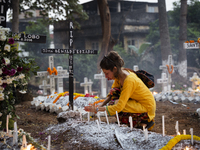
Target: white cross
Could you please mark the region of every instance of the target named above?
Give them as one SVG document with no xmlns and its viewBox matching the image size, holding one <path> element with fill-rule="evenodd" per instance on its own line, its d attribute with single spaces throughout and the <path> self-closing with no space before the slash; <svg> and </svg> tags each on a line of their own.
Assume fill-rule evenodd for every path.
<svg viewBox="0 0 200 150">
<path fill-rule="evenodd" d="M 40 87 L 38 88 L 43 89 L 43 95 L 47 95 L 47 89 L 51 88 L 50 87 L 50 85 L 47 85 L 47 84 L 46 80 L 43 80 L 43 84 L 38 86 Z"/>
<path fill-rule="evenodd" d="M 57 92 L 59 93 L 63 93 L 63 78 L 69 78 L 69 74 L 67 70 L 63 70 L 63 67 L 61 66 L 57 66 L 57 72 L 58 72 L 57 76 L 53 76 L 56 78 L 57 78 Z"/>
<path fill-rule="evenodd" d="M 139 69 L 138 65 L 134 65 L 133 68 L 134 71 L 138 71 Z"/>
<path fill-rule="evenodd" d="M 105 76 L 103 72 L 102 73 L 102 70 L 100 74 L 96 74 L 94 75 L 94 79 L 100 79 L 101 81 L 101 97 L 106 97 L 107 95 L 106 94 L 106 90 L 107 84 Z"/>
<path fill-rule="evenodd" d="M 162 73 L 161 78 L 162 79 L 157 79 L 157 83 L 160 84 L 162 84 L 162 92 L 167 92 L 168 88 L 167 89 L 168 78 L 166 77 L 166 73 Z"/>
<path fill-rule="evenodd" d="M 170 71 L 172 71 L 173 74 L 175 68 L 176 70 L 178 67 L 173 65 L 173 62 L 172 55 L 168 55 L 168 59 L 167 63 L 163 63 L 163 65 L 158 67 L 160 68 L 158 69 L 161 69 L 163 73 L 166 73 L 167 71 L 168 77 L 168 83 L 167 90 L 170 91 L 171 91 L 171 82 L 172 82 L 171 78 L 171 74 L 169 72 Z M 169 67 L 169 71 L 168 71 L 167 64 Z M 172 64 L 173 66 L 173 72 L 172 69 Z"/>
<path fill-rule="evenodd" d="M 88 86 L 89 88 L 89 93 L 92 93 L 92 85 L 93 83 L 90 78 L 88 83 L 88 78 L 86 77 L 84 77 L 84 83 L 80 83 L 80 86 L 84 87 L 84 94 L 87 94 L 88 92 Z"/>
<path fill-rule="evenodd" d="M 48 71 L 45 71 L 37 72 L 37 76 L 36 77 L 48 76 L 50 79 L 50 91 L 52 94 L 55 90 L 55 78 L 58 78 L 58 84 L 57 88 L 58 87 L 57 91 L 58 93 L 63 92 L 63 80 L 61 79 L 65 78 L 69 78 L 69 72 L 68 74 L 67 70 L 63 70 L 61 66 L 58 66 L 57 69 L 58 69 L 57 72 L 59 74 L 55 75 L 56 74 L 49 75 Z M 53 56 L 49 56 L 49 67 L 52 71 L 54 67 L 54 63 Z"/>
<path fill-rule="evenodd" d="M 190 81 L 192 82 L 192 89 L 196 89 L 196 86 L 198 86 L 200 82 L 200 79 L 196 72 L 194 72 L 192 77 L 190 77 Z"/>
</svg>

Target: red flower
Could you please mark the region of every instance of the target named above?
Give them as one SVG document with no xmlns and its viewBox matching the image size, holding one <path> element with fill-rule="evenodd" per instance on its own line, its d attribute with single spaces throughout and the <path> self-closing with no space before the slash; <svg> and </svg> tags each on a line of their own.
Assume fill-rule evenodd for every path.
<svg viewBox="0 0 200 150">
<path fill-rule="evenodd" d="M 14 44 L 14 39 L 12 38 L 11 37 L 8 41 L 9 44 Z"/>
</svg>

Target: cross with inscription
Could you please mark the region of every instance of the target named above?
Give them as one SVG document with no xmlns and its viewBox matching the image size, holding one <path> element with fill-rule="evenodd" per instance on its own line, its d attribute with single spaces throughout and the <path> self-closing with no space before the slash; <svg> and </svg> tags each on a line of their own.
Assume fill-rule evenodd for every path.
<svg viewBox="0 0 200 150">
<path fill-rule="evenodd" d="M 42 49 L 41 52 L 44 53 L 61 54 L 69 54 L 69 99 L 70 105 L 69 105 L 71 110 L 73 110 L 73 71 L 74 73 L 73 68 L 73 54 L 97 54 L 97 50 L 83 50 L 73 49 L 73 22 L 69 22 L 69 49 Z"/>
</svg>

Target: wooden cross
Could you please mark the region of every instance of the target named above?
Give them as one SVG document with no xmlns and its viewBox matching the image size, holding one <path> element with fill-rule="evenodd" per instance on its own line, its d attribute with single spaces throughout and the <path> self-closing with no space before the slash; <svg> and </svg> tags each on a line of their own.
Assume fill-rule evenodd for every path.
<svg viewBox="0 0 200 150">
<path fill-rule="evenodd" d="M 43 95 L 47 95 L 47 89 L 51 88 L 50 87 L 49 83 L 48 85 L 46 81 L 47 80 L 43 80 L 43 84 L 38 86 L 40 87 L 38 88 L 43 89 Z"/>
<path fill-rule="evenodd" d="M 80 86 L 84 87 L 84 94 L 88 94 L 88 86 L 89 88 L 89 93 L 92 93 L 92 85 L 93 83 L 90 78 L 88 82 L 88 78 L 86 76 L 84 79 L 84 83 L 80 83 Z"/>
<path fill-rule="evenodd" d="M 166 78 L 166 73 L 162 73 L 161 78 L 162 79 L 157 79 L 157 83 L 160 84 L 162 84 L 162 92 L 167 92 L 168 88 L 167 86 L 168 80 L 167 76 Z"/>
<path fill-rule="evenodd" d="M 106 97 L 107 96 L 106 93 L 107 88 L 106 90 L 107 85 L 106 78 L 105 79 L 105 75 L 101 70 L 101 73 L 100 74 L 96 74 L 94 75 L 94 79 L 100 79 L 101 81 L 101 97 Z"/>
<path fill-rule="evenodd" d="M 42 49 L 41 52 L 44 53 L 61 54 L 69 54 L 69 98 L 70 104 L 69 102 L 70 109 L 74 110 L 73 109 L 73 80 L 73 54 L 97 54 L 97 50 L 83 50 L 73 49 L 73 22 L 69 22 L 69 49 Z"/>
</svg>

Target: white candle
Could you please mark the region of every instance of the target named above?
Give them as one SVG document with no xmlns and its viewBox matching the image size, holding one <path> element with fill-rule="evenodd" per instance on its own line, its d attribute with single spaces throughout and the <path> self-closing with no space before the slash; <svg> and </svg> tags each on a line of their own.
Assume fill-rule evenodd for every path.
<svg viewBox="0 0 200 150">
<path fill-rule="evenodd" d="M 131 130 L 132 130 L 133 126 L 132 118 L 133 117 L 129 116 L 129 121 Z"/>
<path fill-rule="evenodd" d="M 13 145 L 17 144 L 18 142 L 18 137 L 17 124 L 18 123 L 14 122 L 14 126 L 13 139 Z"/>
<path fill-rule="evenodd" d="M 8 135 L 9 131 L 8 127 L 9 125 L 9 116 L 11 115 L 7 115 L 6 126 L 6 132 Z"/>
<path fill-rule="evenodd" d="M 22 147 L 25 148 L 27 147 L 26 136 L 27 135 L 23 135 Z"/>
<path fill-rule="evenodd" d="M 179 127 L 178 122 L 177 120 L 176 123 L 175 127 L 177 135 L 178 135 L 179 131 Z"/>
<path fill-rule="evenodd" d="M 146 129 L 144 129 L 145 140 L 148 141 L 148 130 Z"/>
<path fill-rule="evenodd" d="M 98 130 L 100 133 L 100 127 L 99 122 L 100 121 L 96 120 L 98 126 Z"/>
<path fill-rule="evenodd" d="M 82 123 L 82 113 L 80 111 L 80 119 Z"/>
<path fill-rule="evenodd" d="M 90 120 L 90 112 L 88 112 L 88 123 Z"/>
<path fill-rule="evenodd" d="M 165 125 L 164 116 L 162 116 L 162 128 L 163 136 L 165 136 Z"/>
<path fill-rule="evenodd" d="M 106 110 L 105 112 L 106 119 L 107 121 L 108 126 L 109 124 L 109 122 Z"/>
<path fill-rule="evenodd" d="M 185 136 L 186 134 L 186 130 L 184 128 L 183 133 Z"/>
<path fill-rule="evenodd" d="M 193 128 L 190 128 L 191 140 L 191 145 L 193 145 Z"/>
<path fill-rule="evenodd" d="M 97 112 L 97 116 L 99 120 L 100 125 L 101 123 L 100 114 L 101 113 Z"/>
<path fill-rule="evenodd" d="M 51 135 L 49 135 L 48 138 L 48 145 L 47 150 L 50 150 L 51 140 Z"/>
<path fill-rule="evenodd" d="M 120 126 L 119 117 L 118 116 L 118 112 L 116 110 L 116 114 L 119 127 Z"/>
</svg>

